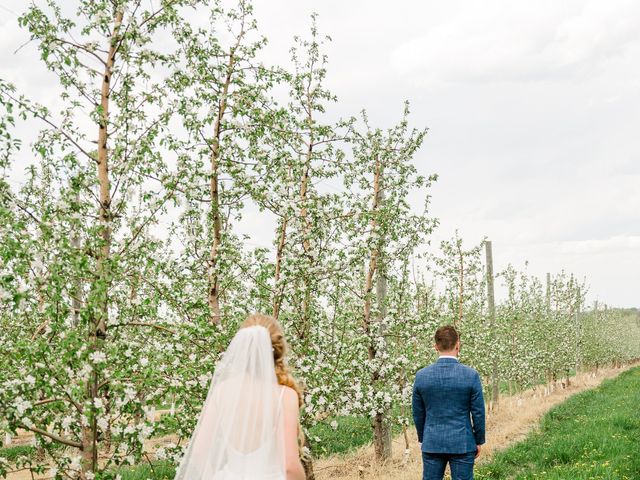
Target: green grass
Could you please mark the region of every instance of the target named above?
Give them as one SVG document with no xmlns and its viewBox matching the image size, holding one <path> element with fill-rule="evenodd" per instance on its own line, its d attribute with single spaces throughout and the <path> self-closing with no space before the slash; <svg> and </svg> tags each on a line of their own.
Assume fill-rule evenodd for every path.
<svg viewBox="0 0 640 480">
<path fill-rule="evenodd" d="M 615 379 L 605 381 L 598 388 L 576 395 L 550 411 L 543 419 L 539 430 L 533 433 L 525 440 L 497 454 L 492 462 L 476 469 L 476 480 L 501 479 L 527 480 L 534 479 L 557 480 L 640 480 L 640 367 L 623 373 Z"/>
<path fill-rule="evenodd" d="M 334 454 L 342 454 L 356 449 L 373 441 L 373 431 L 370 418 L 349 416 L 350 417 L 340 417 L 335 419 L 338 423 L 338 428 L 335 430 L 325 423 L 316 425 L 309 429 L 309 437 L 312 442 L 312 453 L 315 458 L 322 457 Z M 400 426 L 394 425 L 393 430 L 394 435 L 400 433 L 402 430 Z M 316 437 L 321 440 L 317 442 Z"/>
<path fill-rule="evenodd" d="M 118 472 L 121 476 L 123 480 L 147 480 L 151 479 L 156 480 L 173 480 L 175 473 L 175 467 L 165 462 L 154 462 L 152 469 L 150 465 L 146 464 L 120 468 Z"/>
<path fill-rule="evenodd" d="M 372 430 L 371 423 L 367 417 L 344 417 L 336 419 L 339 425 L 337 431 L 325 424 L 319 424 L 314 426 L 309 429 L 309 435 L 312 445 L 312 453 L 314 457 L 324 456 L 339 453 L 344 453 L 372 441 Z"/>
<path fill-rule="evenodd" d="M 34 454 L 36 450 L 34 446 L 28 445 L 19 445 L 21 446 L 7 447 L 0 448 L 0 457 L 6 458 L 9 462 L 15 462 L 19 457 L 24 456 L 30 458 Z"/>
</svg>

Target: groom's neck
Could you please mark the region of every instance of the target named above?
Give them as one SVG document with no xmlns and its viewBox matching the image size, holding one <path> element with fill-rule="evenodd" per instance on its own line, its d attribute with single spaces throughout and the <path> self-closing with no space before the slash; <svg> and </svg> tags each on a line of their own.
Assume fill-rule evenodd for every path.
<svg viewBox="0 0 640 480">
<path fill-rule="evenodd" d="M 439 357 L 453 357 L 457 358 L 458 356 L 457 352 L 455 351 L 452 351 L 448 352 L 439 352 Z"/>
</svg>

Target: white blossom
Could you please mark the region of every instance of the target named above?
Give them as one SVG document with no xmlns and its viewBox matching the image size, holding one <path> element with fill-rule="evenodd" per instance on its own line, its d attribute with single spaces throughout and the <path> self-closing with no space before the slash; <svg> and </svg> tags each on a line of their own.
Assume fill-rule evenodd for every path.
<svg viewBox="0 0 640 480">
<path fill-rule="evenodd" d="M 81 466 L 81 456 L 77 455 L 71 458 L 70 468 L 73 470 L 80 470 Z"/>
<path fill-rule="evenodd" d="M 210 376 L 207 374 L 203 374 L 199 376 L 198 377 L 198 381 L 201 387 L 204 388 L 206 387 L 210 379 Z"/>
<path fill-rule="evenodd" d="M 165 459 L 166 457 L 166 452 L 164 447 L 159 447 L 156 451 L 155 453 L 156 459 L 161 460 Z"/>
<path fill-rule="evenodd" d="M 28 417 L 23 417 L 21 420 L 22 423 L 26 426 L 30 428 L 32 428 L 35 426 L 32 420 Z"/>
<path fill-rule="evenodd" d="M 25 400 L 23 397 L 19 396 L 15 398 L 14 403 L 14 407 L 19 415 L 21 415 L 32 406 L 32 402 Z"/>
<path fill-rule="evenodd" d="M 101 430 L 105 431 L 108 428 L 109 422 L 108 418 L 104 416 L 100 416 L 97 421 L 97 424 Z"/>
<path fill-rule="evenodd" d="M 89 354 L 89 360 L 96 364 L 106 362 L 106 356 L 105 352 L 101 351 L 96 351 Z"/>
<path fill-rule="evenodd" d="M 67 416 L 64 417 L 61 423 L 63 429 L 67 430 L 71 425 L 73 421 L 73 418 L 67 415 Z"/>
</svg>

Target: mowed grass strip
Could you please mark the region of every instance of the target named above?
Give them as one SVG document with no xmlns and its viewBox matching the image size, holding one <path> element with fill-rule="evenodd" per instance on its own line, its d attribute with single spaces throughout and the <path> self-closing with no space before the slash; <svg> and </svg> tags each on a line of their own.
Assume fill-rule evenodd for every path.
<svg viewBox="0 0 640 480">
<path fill-rule="evenodd" d="M 640 366 L 622 373 L 614 379 L 606 380 L 597 388 L 576 395 L 549 411 L 542 420 L 540 428 L 524 440 L 495 455 L 491 462 L 476 469 L 476 480 L 500 479 L 599 480 L 640 480 Z"/>
</svg>

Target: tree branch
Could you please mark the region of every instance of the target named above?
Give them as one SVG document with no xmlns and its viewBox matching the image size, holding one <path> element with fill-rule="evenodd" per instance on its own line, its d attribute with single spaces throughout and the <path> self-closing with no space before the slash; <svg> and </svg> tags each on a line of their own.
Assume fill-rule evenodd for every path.
<svg viewBox="0 0 640 480">
<path fill-rule="evenodd" d="M 52 41 L 68 45 L 83 51 L 91 55 L 95 58 L 106 67 L 106 62 L 99 56 L 94 52 L 82 45 L 78 44 L 59 38 L 56 38 Z M 93 71 L 101 75 L 100 72 Z"/>
<path fill-rule="evenodd" d="M 50 438 L 55 441 L 69 446 L 75 447 L 82 450 L 82 443 L 71 440 L 49 432 L 36 427 L 29 427 L 21 423 L 21 428 L 37 433 Z"/>
<path fill-rule="evenodd" d="M 40 113 L 32 107 L 26 102 L 12 95 L 3 88 L 3 93 L 9 98 L 15 102 L 16 102 L 23 108 L 32 114 L 36 118 L 38 118 L 46 123 L 57 131 L 59 132 L 81 152 L 91 160 L 96 161 L 94 157 L 88 153 L 85 149 L 80 146 L 77 141 L 73 139 L 70 135 L 55 124 L 45 116 Z"/>
</svg>

